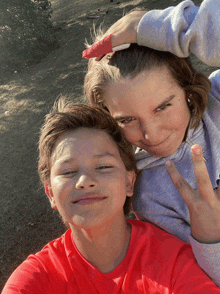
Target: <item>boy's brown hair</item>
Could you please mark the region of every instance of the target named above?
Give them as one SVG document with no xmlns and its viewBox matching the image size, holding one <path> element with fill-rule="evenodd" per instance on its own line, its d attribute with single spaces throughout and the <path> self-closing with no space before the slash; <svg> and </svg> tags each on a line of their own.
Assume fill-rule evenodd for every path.
<svg viewBox="0 0 220 294">
<path fill-rule="evenodd" d="M 108 134 L 117 147 L 125 167 L 129 171 L 134 170 L 137 175 L 137 170 L 134 155 L 134 151 L 131 144 L 126 140 L 120 128 L 114 119 L 110 116 L 108 112 L 100 108 L 90 106 L 83 104 L 75 104 L 62 98 L 57 102 L 56 102 L 51 112 L 46 116 L 44 125 L 42 125 L 39 142 L 39 151 L 38 172 L 42 183 L 45 184 L 49 183 L 50 177 L 50 159 L 57 140 L 61 135 L 69 131 L 73 131 L 82 128 L 89 128 L 103 131 Z M 125 215 L 129 215 L 131 204 L 131 198 L 127 196 L 124 208 Z"/>
</svg>

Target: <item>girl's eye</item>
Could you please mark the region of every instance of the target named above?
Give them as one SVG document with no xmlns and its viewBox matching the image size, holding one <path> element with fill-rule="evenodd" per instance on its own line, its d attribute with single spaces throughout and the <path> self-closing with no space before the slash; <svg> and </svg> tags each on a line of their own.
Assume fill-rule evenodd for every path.
<svg viewBox="0 0 220 294">
<path fill-rule="evenodd" d="M 169 106 L 172 106 L 170 105 L 172 104 L 168 103 L 164 105 L 163 105 L 156 109 L 156 111 L 162 111 L 166 110 Z"/>
<path fill-rule="evenodd" d="M 129 118 L 123 119 L 119 121 L 117 121 L 121 124 L 127 124 L 134 120 L 136 118 L 130 117 Z"/>
</svg>

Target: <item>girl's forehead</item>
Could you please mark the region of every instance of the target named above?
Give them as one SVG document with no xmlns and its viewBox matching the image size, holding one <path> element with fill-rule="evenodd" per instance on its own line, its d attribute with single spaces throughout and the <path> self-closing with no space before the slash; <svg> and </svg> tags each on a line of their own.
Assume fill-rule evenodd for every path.
<svg viewBox="0 0 220 294">
<path fill-rule="evenodd" d="M 145 71 L 132 78 L 126 77 L 128 78 L 122 78 L 116 81 L 112 81 L 106 86 L 105 97 L 105 103 L 114 103 L 115 100 L 123 100 L 123 98 L 130 98 L 134 97 L 136 100 L 140 100 L 141 96 L 147 97 L 154 96 L 154 100 L 159 98 L 161 96 L 166 95 L 166 92 L 173 89 L 175 87 L 181 88 L 176 82 L 171 75 L 167 67 L 162 68 L 154 68 L 148 71 Z"/>
<path fill-rule="evenodd" d="M 167 83 L 176 83 L 176 81 L 170 71 L 166 64 L 162 66 L 158 67 L 153 67 L 150 69 L 145 69 L 140 72 L 136 74 L 128 74 L 125 76 L 121 76 L 116 79 L 110 79 L 110 80 L 106 85 L 106 87 L 113 86 L 119 86 L 119 87 L 123 86 L 138 87 L 136 86 L 141 85 L 146 82 L 147 82 L 153 85 L 157 83 L 157 87 L 161 86 L 156 82 L 160 81 L 164 81 Z"/>
</svg>

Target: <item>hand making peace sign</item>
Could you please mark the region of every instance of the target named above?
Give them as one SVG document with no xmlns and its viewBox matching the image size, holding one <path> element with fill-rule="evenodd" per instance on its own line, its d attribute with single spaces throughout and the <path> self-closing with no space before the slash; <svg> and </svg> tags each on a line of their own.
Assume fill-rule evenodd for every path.
<svg viewBox="0 0 220 294">
<path fill-rule="evenodd" d="M 195 190 L 189 185 L 178 171 L 173 162 L 169 160 L 166 163 L 166 168 L 173 182 L 186 204 L 188 208 L 190 213 L 191 225 L 191 234 L 198 242 L 203 243 L 215 243 L 220 242 L 220 190 L 219 186 L 214 192 L 203 157 L 202 149 L 200 145 L 193 145 L 191 149 L 192 158 L 194 169 L 195 176 L 197 181 L 197 185 L 198 189 Z"/>
</svg>

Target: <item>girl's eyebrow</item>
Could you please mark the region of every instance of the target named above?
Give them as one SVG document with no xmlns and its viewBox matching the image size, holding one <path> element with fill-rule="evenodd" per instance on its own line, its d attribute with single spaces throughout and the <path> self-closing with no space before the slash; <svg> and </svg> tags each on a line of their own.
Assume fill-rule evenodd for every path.
<svg viewBox="0 0 220 294">
<path fill-rule="evenodd" d="M 175 96 L 176 95 L 171 95 L 170 97 L 163 99 L 165 100 L 161 102 L 155 109 L 155 110 L 165 105 L 172 100 Z"/>
<path fill-rule="evenodd" d="M 161 102 L 155 109 L 155 110 L 165 105 L 172 100 L 175 96 L 176 95 L 173 95 L 169 96 L 170 97 L 163 99 L 165 100 Z M 124 120 L 130 118 L 132 117 L 130 116 L 122 116 L 118 115 L 117 117 L 117 115 L 113 118 L 117 121 Z"/>
</svg>

